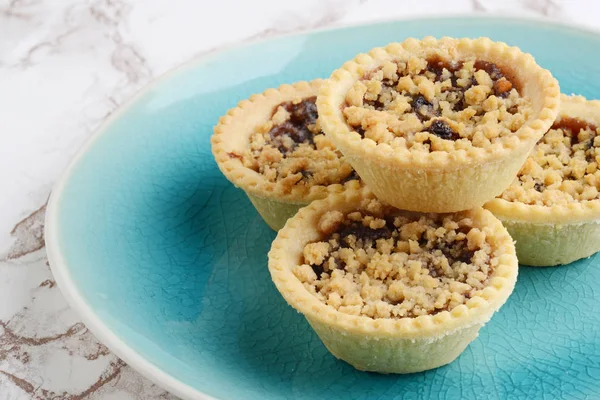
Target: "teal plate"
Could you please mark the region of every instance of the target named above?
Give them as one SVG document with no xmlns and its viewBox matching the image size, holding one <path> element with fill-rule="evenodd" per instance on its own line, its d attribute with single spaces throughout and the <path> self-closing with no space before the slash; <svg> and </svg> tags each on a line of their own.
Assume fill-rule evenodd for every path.
<svg viewBox="0 0 600 400">
<path fill-rule="evenodd" d="M 579 398 L 600 396 L 600 258 L 592 257 L 565 267 L 541 269 L 521 268 L 515 293 L 468 348 L 453 364 L 428 372 L 403 376 L 389 376 L 360 372 L 329 354 L 303 318 L 285 303 L 272 283 L 267 268 L 267 252 L 275 234 L 264 224 L 242 191 L 233 187 L 219 172 L 211 154 L 209 139 L 218 117 L 248 95 L 288 82 L 324 77 L 357 53 L 411 36 L 486 36 L 522 47 L 559 79 L 563 92 L 600 98 L 600 38 L 591 33 L 535 20 L 460 17 L 389 22 L 281 37 L 221 52 L 188 64 L 157 81 L 119 112 L 84 146 L 54 190 L 48 210 L 47 247 L 52 267 L 63 293 L 92 331 L 123 359 L 162 386 L 187 399 L 303 399 L 524 398 Z"/>
</svg>

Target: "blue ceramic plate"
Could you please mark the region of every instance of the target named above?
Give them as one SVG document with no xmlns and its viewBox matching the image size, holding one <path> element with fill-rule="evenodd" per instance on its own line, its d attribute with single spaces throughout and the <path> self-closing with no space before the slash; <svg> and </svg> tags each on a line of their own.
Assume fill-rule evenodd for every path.
<svg viewBox="0 0 600 400">
<path fill-rule="evenodd" d="M 195 61 L 159 80 L 108 121 L 77 156 L 54 191 L 48 211 L 47 240 L 49 257 L 62 291 L 93 332 L 128 363 L 175 394 L 188 399 L 292 399 L 485 398 L 576 398 L 600 394 L 600 260 L 597 256 L 565 267 L 542 269 L 522 268 L 515 293 L 462 355 L 452 364 L 432 371 L 405 376 L 389 376 L 360 372 L 330 355 L 302 317 L 285 303 L 271 282 L 267 267 L 267 252 L 275 235 L 262 221 L 242 191 L 234 188 L 220 173 L 212 157 L 209 140 L 218 117 L 248 95 L 288 82 L 324 77 L 357 53 L 411 36 L 486 36 L 515 45 L 530 53 L 560 81 L 563 92 L 600 98 L 600 38 L 591 33 L 539 21 L 469 17 L 390 22 L 282 37 L 226 51 Z"/>
</svg>

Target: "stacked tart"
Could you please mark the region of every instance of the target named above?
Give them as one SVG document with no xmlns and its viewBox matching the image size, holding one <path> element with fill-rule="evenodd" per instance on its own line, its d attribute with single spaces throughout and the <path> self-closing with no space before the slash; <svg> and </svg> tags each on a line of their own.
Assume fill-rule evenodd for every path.
<svg viewBox="0 0 600 400">
<path fill-rule="evenodd" d="M 421 41 L 410 39 L 400 44 L 396 43 L 361 54 L 335 71 L 321 89 L 317 102 L 322 128 L 341 151 L 369 188 L 382 200 L 401 209 L 428 212 L 455 212 L 481 206 L 498 195 L 509 186 L 536 142 L 553 123 L 559 104 L 559 86 L 550 73 L 537 65 L 532 57 L 515 48 L 486 39 L 442 39 L 426 38 Z"/>
<path fill-rule="evenodd" d="M 425 38 L 421 40 L 410 39 L 360 54 L 332 73 L 328 80 L 282 86 L 244 100 L 219 121 L 212 139 L 214 157 L 227 179 L 245 191 L 268 225 L 279 231 L 269 253 L 269 268 L 275 285 L 288 303 L 303 314 L 330 352 L 358 369 L 383 373 L 410 373 L 434 368 L 454 361 L 513 292 L 518 272 L 517 253 L 538 253 L 536 238 L 522 239 L 525 250 L 516 247 L 512 236 L 547 235 L 552 240 L 569 236 L 558 232 L 564 219 L 544 220 L 541 211 L 530 219 L 523 207 L 552 207 L 557 200 L 576 215 L 574 226 L 586 221 L 578 205 L 598 196 L 594 145 L 596 134 L 595 111 L 573 114 L 585 101 L 579 98 L 560 110 L 560 87 L 550 73 L 517 48 L 486 39 Z M 570 201 L 563 195 L 529 194 L 543 183 L 545 192 L 559 188 L 572 196 Z M 559 183 L 554 172 L 539 172 L 547 165 L 558 167 L 551 153 L 562 162 Z M 582 244 L 578 255 L 595 251 L 592 245 Z M 576 183 L 565 177 L 567 173 L 579 177 Z M 573 161 L 563 160 L 569 150 Z"/>
</svg>

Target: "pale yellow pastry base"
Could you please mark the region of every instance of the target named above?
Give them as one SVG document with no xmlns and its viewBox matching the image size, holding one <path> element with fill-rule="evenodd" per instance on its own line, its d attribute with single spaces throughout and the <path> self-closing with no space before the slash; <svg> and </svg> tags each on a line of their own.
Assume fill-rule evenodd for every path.
<svg viewBox="0 0 600 400">
<path fill-rule="evenodd" d="M 509 157 L 491 162 L 468 165 L 458 169 L 424 169 L 396 167 L 393 162 L 380 161 L 376 163 L 371 159 L 360 154 L 354 154 L 352 149 L 343 149 L 349 161 L 365 183 L 378 198 L 389 204 L 401 209 L 422 212 L 436 212 L 441 213 L 462 211 L 482 206 L 486 202 L 501 194 L 504 189 L 509 186 L 525 161 L 529 151 L 529 147 L 520 147 Z"/>
<path fill-rule="evenodd" d="M 246 193 L 251 202 L 264 220 L 273 230 L 277 231 L 283 227 L 288 219 L 295 215 L 299 209 L 307 205 L 309 203 L 291 203 L 270 199 L 263 198 L 247 193 Z"/>
<path fill-rule="evenodd" d="M 550 224 L 503 220 L 503 223 L 516 243 L 517 258 L 520 264 L 532 266 L 551 266 L 567 264 L 582 258 L 588 257 L 600 250 L 600 221 L 581 222 L 569 224 Z"/>
<path fill-rule="evenodd" d="M 419 372 L 439 367 L 454 361 L 477 336 L 482 325 L 477 325 L 462 329 L 447 335 L 434 338 L 419 338 L 411 339 L 388 337 L 376 337 L 363 335 L 353 332 L 343 331 L 319 321 L 306 318 L 328 350 L 336 357 L 348 363 L 359 370 L 382 373 L 393 373 L 402 374 Z"/>
</svg>

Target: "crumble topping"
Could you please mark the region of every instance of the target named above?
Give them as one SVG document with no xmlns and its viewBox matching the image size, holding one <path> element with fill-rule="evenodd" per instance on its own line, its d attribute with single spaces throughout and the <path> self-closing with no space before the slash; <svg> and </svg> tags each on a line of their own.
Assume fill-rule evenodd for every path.
<svg viewBox="0 0 600 400">
<path fill-rule="evenodd" d="M 349 126 L 365 138 L 369 138 L 378 143 L 386 143 L 395 148 L 406 148 L 412 151 L 451 151 L 475 147 L 484 148 L 519 130 L 532 114 L 531 100 L 519 94 L 519 84 L 510 74 L 493 63 L 470 58 L 460 61 L 448 61 L 435 56 L 427 59 L 413 56 L 406 61 L 388 61 L 356 82 L 347 94 L 343 113 Z"/>
<path fill-rule="evenodd" d="M 328 211 L 319 219 L 318 228 L 324 239 L 305 245 L 300 265 L 293 268 L 293 272 L 306 288 L 321 301 L 344 313 L 379 318 L 392 318 L 413 317 L 441 312 L 465 303 L 473 296 L 481 294 L 499 262 L 491 233 L 487 228 L 477 228 L 467 212 L 452 214 L 423 214 L 401 211 L 383 204 L 377 200 L 371 200 L 362 210 L 344 214 L 339 211 Z"/>
<path fill-rule="evenodd" d="M 599 198 L 600 182 L 600 173 L 598 166 L 600 159 L 600 129 L 594 125 L 577 119 L 564 117 L 553 125 L 551 129 L 538 142 L 516 178 L 500 197 L 508 201 L 519 202 L 531 205 L 542 205 L 546 206 L 563 205 L 580 201 L 594 200 Z"/>
<path fill-rule="evenodd" d="M 297 98 L 292 101 L 282 103 L 274 107 L 273 113 L 269 121 L 257 127 L 245 152 L 241 155 L 235 154 L 230 156 L 240 158 L 245 166 L 254 170 L 264 175 L 266 179 L 272 182 L 282 182 L 287 189 L 300 185 L 308 187 L 316 185 L 321 185 L 325 186 L 337 183 L 344 183 L 349 180 L 358 179 L 358 176 L 329 139 L 322 133 L 317 119 L 316 96 L 305 98 Z"/>
</svg>

